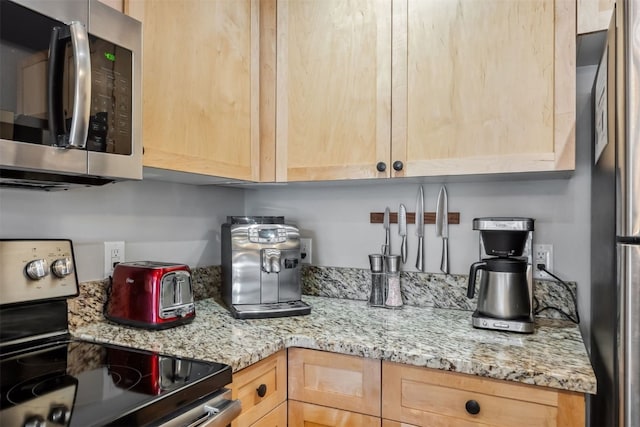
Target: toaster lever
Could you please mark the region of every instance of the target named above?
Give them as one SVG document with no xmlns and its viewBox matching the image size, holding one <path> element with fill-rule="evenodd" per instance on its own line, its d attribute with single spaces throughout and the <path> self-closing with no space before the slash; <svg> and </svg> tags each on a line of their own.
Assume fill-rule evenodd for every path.
<svg viewBox="0 0 640 427">
<path fill-rule="evenodd" d="M 184 280 L 183 278 L 175 277 L 174 280 L 174 304 L 182 304 L 183 300 L 182 299 L 182 287 Z"/>
</svg>

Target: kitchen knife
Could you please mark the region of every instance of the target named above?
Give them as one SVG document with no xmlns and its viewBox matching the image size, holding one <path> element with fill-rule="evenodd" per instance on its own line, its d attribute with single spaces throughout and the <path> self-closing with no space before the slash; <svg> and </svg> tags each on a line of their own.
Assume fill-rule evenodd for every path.
<svg viewBox="0 0 640 427">
<path fill-rule="evenodd" d="M 448 252 L 448 199 L 445 186 L 442 186 L 438 197 L 436 213 L 436 232 L 437 236 L 442 238 L 442 252 L 440 270 L 447 275 L 449 273 Z"/>
<path fill-rule="evenodd" d="M 407 263 L 406 262 L 407 254 L 407 242 L 406 238 L 407 232 L 406 207 L 401 203 L 399 207 L 398 222 L 399 227 L 398 232 L 402 239 L 401 244 L 401 259 L 403 264 Z"/>
<path fill-rule="evenodd" d="M 390 208 L 386 207 L 384 214 L 383 220 L 383 224 L 385 231 L 385 243 L 383 247 L 383 255 L 387 255 L 391 254 L 390 239 Z"/>
<path fill-rule="evenodd" d="M 424 271 L 424 257 L 423 248 L 424 226 L 424 198 L 423 189 L 421 185 L 418 192 L 416 207 L 415 219 L 416 229 L 416 234 L 418 237 L 418 247 L 416 264 L 416 268 L 420 271 Z"/>
</svg>

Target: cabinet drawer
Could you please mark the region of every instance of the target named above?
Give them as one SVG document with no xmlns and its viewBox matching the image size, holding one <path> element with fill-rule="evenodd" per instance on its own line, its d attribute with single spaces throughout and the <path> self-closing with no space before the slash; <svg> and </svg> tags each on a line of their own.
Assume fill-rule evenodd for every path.
<svg viewBox="0 0 640 427">
<path fill-rule="evenodd" d="M 287 427 L 287 403 L 283 402 L 275 409 L 274 409 L 266 415 L 250 426 L 252 427 Z"/>
<path fill-rule="evenodd" d="M 380 427 L 381 423 L 380 418 L 353 412 L 295 401 L 289 400 L 289 427 L 296 427 L 307 426 L 320 427 Z"/>
<path fill-rule="evenodd" d="M 231 385 L 233 399 L 240 399 L 242 406 L 241 415 L 232 423 L 232 427 L 240 427 L 249 426 L 271 411 L 278 405 L 286 400 L 286 382 L 287 376 L 286 351 L 283 350 L 259 362 L 233 374 L 233 381 Z"/>
<path fill-rule="evenodd" d="M 332 407 L 379 417 L 380 413 L 381 362 L 377 360 L 313 350 L 292 348 L 289 351 L 289 399 Z"/>
<path fill-rule="evenodd" d="M 563 392 L 539 387 L 424 368 L 412 367 L 389 362 L 383 362 L 383 399 L 382 416 L 388 419 L 423 426 L 480 426 L 484 425 L 499 426 L 551 426 L 584 425 L 584 399 L 580 394 Z M 476 401 L 479 411 L 472 415 L 473 408 L 466 409 L 467 402 L 471 407 Z M 572 401 L 572 405 L 563 405 L 567 398 Z M 578 407 L 570 407 L 575 403 Z"/>
</svg>

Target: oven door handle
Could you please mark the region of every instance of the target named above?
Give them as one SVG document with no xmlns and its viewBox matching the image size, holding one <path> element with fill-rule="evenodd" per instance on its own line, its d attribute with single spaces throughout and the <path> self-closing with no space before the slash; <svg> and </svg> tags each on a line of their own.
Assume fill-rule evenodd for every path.
<svg viewBox="0 0 640 427">
<path fill-rule="evenodd" d="M 205 414 L 202 415 L 191 421 L 186 427 L 223 427 L 228 425 L 241 414 L 241 404 L 240 400 L 230 400 L 224 399 L 221 403 L 214 406 L 208 405 L 204 405 Z"/>
</svg>

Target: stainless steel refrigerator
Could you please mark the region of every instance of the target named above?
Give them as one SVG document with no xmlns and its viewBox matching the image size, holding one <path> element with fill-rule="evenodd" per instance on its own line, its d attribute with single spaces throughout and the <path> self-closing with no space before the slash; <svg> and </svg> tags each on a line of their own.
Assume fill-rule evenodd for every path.
<svg viewBox="0 0 640 427">
<path fill-rule="evenodd" d="M 610 426 L 640 427 L 640 14 L 640 1 L 636 0 L 617 1 L 617 9 L 607 35 L 607 44 L 595 80 L 593 93 L 594 107 L 594 136 L 592 177 L 591 258 L 591 356 L 598 383 L 596 395 L 589 399 L 589 421 L 591 427 Z"/>
</svg>

